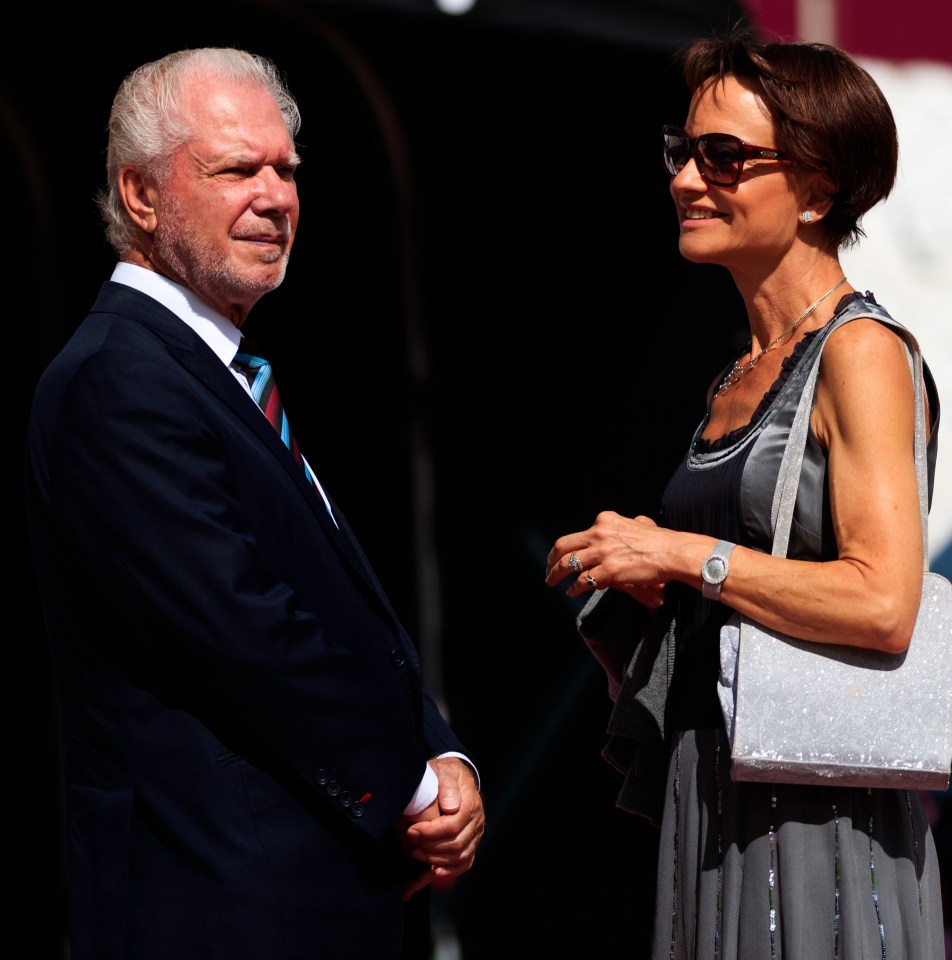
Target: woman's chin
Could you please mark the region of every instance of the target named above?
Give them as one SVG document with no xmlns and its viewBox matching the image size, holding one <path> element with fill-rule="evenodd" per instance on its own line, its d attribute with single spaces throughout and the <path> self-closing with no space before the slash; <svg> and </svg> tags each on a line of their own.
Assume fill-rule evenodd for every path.
<svg viewBox="0 0 952 960">
<path fill-rule="evenodd" d="M 690 262 L 699 263 L 720 263 L 721 261 L 717 251 L 713 250 L 709 245 L 703 245 L 692 241 L 691 237 L 682 237 L 679 242 L 679 250 L 682 256 Z"/>
</svg>

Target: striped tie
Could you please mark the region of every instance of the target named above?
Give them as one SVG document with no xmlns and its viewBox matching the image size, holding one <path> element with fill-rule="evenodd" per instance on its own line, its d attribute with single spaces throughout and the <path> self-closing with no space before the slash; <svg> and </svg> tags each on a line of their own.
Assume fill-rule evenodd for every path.
<svg viewBox="0 0 952 960">
<path fill-rule="evenodd" d="M 303 458 L 296 442 L 290 430 L 289 423 L 279 396 L 271 366 L 265 359 L 256 355 L 254 346 L 249 340 L 242 338 L 238 352 L 233 361 L 235 367 L 242 371 L 248 380 L 253 397 L 292 454 L 294 458 L 302 467 L 309 482 L 316 487 L 315 479 Z"/>
</svg>

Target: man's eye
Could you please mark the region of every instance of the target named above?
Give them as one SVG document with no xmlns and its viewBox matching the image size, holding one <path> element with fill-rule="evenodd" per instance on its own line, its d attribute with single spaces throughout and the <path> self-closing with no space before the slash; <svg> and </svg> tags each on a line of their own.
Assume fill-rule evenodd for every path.
<svg viewBox="0 0 952 960">
<path fill-rule="evenodd" d="M 224 169 L 219 172 L 219 175 L 231 179 L 240 179 L 245 178 L 254 174 L 254 169 L 247 167 L 237 166 Z"/>
</svg>

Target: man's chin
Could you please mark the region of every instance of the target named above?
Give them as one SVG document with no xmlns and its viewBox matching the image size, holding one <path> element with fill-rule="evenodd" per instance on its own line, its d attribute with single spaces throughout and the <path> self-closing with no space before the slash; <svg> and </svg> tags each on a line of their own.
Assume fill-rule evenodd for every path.
<svg viewBox="0 0 952 960">
<path fill-rule="evenodd" d="M 260 258 L 258 264 L 244 271 L 235 277 L 235 286 L 260 295 L 275 289 L 281 285 L 285 277 L 288 259 L 286 254 L 282 252 L 273 259 L 267 260 Z"/>
<path fill-rule="evenodd" d="M 278 247 L 263 250 L 257 258 L 260 263 L 270 265 L 276 263 L 281 260 L 287 261 L 288 253 L 284 248 Z"/>
</svg>

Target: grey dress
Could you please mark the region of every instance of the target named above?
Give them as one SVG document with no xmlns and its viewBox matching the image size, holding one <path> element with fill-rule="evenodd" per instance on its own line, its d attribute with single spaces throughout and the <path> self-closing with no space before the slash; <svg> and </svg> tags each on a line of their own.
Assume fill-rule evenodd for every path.
<svg viewBox="0 0 952 960">
<path fill-rule="evenodd" d="M 733 611 L 680 582 L 667 587 L 665 603 L 630 658 L 623 645 L 639 625 L 628 598 L 608 590 L 592 599 L 580 617 L 580 630 L 608 671 L 614 706 L 605 756 L 626 775 L 617 804 L 661 823 L 652 960 L 939 960 L 945 955 L 937 853 L 918 794 L 910 791 L 736 783 L 730 777 L 730 755 L 717 696 L 719 629 Z M 767 552 L 771 548 L 770 508 L 781 457 L 804 380 L 833 321 L 802 339 L 747 427 L 709 444 L 700 439 L 704 421 L 664 493 L 659 523 L 670 528 L 706 534 Z M 788 556 L 822 561 L 837 556 L 828 502 L 825 458 L 812 434 L 808 441 Z M 875 315 L 882 310 L 869 294 L 841 299 L 836 314 Z"/>
</svg>

